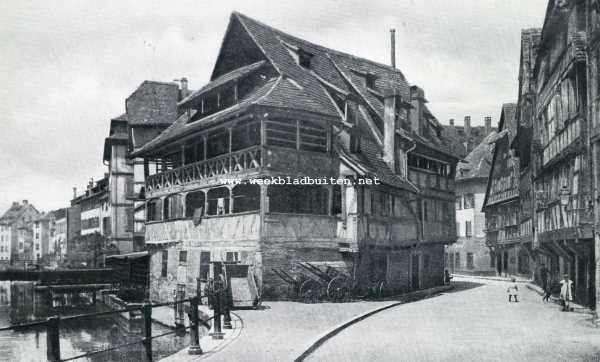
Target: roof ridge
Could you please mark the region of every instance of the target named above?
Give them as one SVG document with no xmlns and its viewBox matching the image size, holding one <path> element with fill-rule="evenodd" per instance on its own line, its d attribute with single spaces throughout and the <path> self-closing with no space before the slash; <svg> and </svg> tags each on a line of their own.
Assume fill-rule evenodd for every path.
<svg viewBox="0 0 600 362">
<path fill-rule="evenodd" d="M 155 84 L 164 85 L 175 86 L 179 88 L 178 84 L 174 82 L 159 81 L 153 80 L 144 80 L 142 83 L 142 84 L 147 83 L 151 83 Z"/>
<path fill-rule="evenodd" d="M 357 60 L 367 62 L 373 65 L 381 67 L 387 70 L 392 71 L 399 73 L 406 82 L 408 82 L 405 77 L 401 70 L 395 67 L 369 59 L 361 57 L 334 49 L 326 47 L 298 37 L 278 29 L 274 27 L 248 16 L 237 11 L 233 11 L 232 14 L 236 15 L 241 21 L 245 20 L 249 20 L 257 24 L 275 32 L 283 34 L 297 41 L 305 43 L 325 51 L 341 56 L 348 57 Z"/>
</svg>

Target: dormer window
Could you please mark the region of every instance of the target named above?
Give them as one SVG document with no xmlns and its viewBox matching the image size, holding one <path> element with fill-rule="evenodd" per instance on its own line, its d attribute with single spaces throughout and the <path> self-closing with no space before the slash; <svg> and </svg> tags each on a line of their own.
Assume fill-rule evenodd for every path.
<svg viewBox="0 0 600 362">
<path fill-rule="evenodd" d="M 371 89 L 375 89 L 375 84 L 377 77 L 376 75 L 371 73 L 367 73 L 365 76 L 365 83 L 366 87 Z"/>
<path fill-rule="evenodd" d="M 282 41 L 282 45 L 283 44 L 290 54 L 301 67 L 308 69 L 310 69 L 311 62 L 313 54 L 301 48 L 289 43 Z"/>
<path fill-rule="evenodd" d="M 313 55 L 301 49 L 298 49 L 298 64 L 304 68 L 310 69 L 311 61 Z"/>
</svg>

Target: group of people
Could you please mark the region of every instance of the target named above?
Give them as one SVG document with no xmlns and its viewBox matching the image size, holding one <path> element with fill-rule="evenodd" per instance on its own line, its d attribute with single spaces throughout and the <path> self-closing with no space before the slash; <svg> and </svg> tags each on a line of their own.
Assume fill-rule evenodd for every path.
<svg viewBox="0 0 600 362">
<path fill-rule="evenodd" d="M 543 263 L 540 268 L 540 279 L 544 292 L 543 301 L 548 301 L 553 292 L 560 289 L 559 300 L 560 304 L 562 307 L 562 311 L 571 311 L 571 304 L 573 300 L 573 281 L 569 279 L 569 275 L 564 273 L 563 280 L 557 281 L 553 274 L 548 269 Z"/>
<path fill-rule="evenodd" d="M 562 311 L 572 311 L 570 304 L 573 302 L 573 294 L 572 289 L 573 283 L 569 278 L 568 274 L 564 274 L 563 279 L 557 282 L 543 263 L 540 269 L 540 278 L 544 292 L 543 301 L 547 302 L 554 291 L 560 288 L 559 302 L 562 308 Z M 518 302 L 518 287 L 516 283 L 516 279 L 512 278 L 511 283 L 507 289 L 508 299 L 509 302 Z"/>
</svg>

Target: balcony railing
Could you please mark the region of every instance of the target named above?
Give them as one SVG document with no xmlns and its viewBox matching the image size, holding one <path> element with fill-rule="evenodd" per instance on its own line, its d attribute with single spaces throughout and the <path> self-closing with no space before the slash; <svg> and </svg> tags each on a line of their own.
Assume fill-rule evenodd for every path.
<svg viewBox="0 0 600 362">
<path fill-rule="evenodd" d="M 187 184 L 192 182 L 204 180 L 223 175 L 253 170 L 257 170 L 261 168 L 261 150 L 260 145 L 219 156 L 206 160 L 196 162 L 150 176 L 146 180 L 146 190 L 153 191 L 174 186 Z"/>
</svg>

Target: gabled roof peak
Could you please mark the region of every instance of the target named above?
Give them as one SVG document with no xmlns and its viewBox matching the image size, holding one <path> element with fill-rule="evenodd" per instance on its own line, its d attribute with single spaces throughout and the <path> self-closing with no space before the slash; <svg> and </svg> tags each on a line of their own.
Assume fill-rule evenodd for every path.
<svg viewBox="0 0 600 362">
<path fill-rule="evenodd" d="M 251 21 L 261 26 L 279 34 L 283 34 L 287 37 L 291 38 L 310 47 L 314 47 L 318 49 L 332 54 L 351 58 L 357 61 L 369 63 L 370 64 L 387 70 L 388 71 L 393 71 L 401 75 L 405 79 L 400 69 L 393 67 L 390 65 L 371 60 L 333 49 L 322 46 L 300 38 L 280 30 L 262 22 L 237 11 L 232 11 L 232 17 L 237 17 L 241 21 Z M 306 51 L 311 52 L 307 49 L 303 49 Z"/>
</svg>

